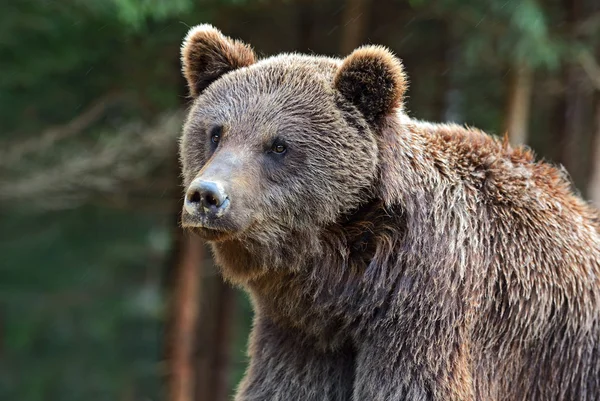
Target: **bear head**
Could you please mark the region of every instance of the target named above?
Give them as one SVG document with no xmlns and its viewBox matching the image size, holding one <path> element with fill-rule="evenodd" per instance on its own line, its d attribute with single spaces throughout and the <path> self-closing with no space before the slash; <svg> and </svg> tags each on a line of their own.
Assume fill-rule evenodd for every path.
<svg viewBox="0 0 600 401">
<path fill-rule="evenodd" d="M 250 46 L 227 37 L 208 24 L 191 28 L 181 48 L 183 70 L 193 102 L 184 125 L 180 146 L 180 156 L 186 196 L 181 224 L 213 243 L 236 241 L 250 248 L 274 254 L 286 243 L 287 252 L 296 235 L 318 232 L 325 227 L 335 224 L 372 197 L 378 180 L 379 146 L 378 136 L 385 119 L 401 108 L 406 82 L 401 63 L 393 54 L 383 47 L 367 46 L 358 49 L 344 59 L 285 54 L 258 60 Z M 286 256 L 279 252 L 280 260 Z"/>
</svg>

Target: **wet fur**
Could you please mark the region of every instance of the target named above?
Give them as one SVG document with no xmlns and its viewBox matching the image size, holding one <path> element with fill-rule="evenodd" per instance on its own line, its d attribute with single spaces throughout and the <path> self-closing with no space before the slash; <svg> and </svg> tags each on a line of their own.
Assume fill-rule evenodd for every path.
<svg viewBox="0 0 600 401">
<path fill-rule="evenodd" d="M 562 171 L 535 160 L 526 149 L 512 147 L 477 130 L 449 124 L 431 124 L 412 120 L 402 112 L 403 76 L 375 48 L 370 56 L 396 79 L 398 93 L 381 92 L 383 102 L 366 102 L 349 96 L 365 84 L 360 78 L 354 88 L 355 72 L 340 86 L 341 66 L 357 63 L 284 54 L 242 74 L 273 74 L 294 71 L 311 85 L 311 92 L 328 92 L 307 103 L 322 102 L 316 110 L 299 109 L 299 113 L 323 113 L 338 116 L 339 122 L 328 127 L 347 139 L 362 133 L 365 152 L 349 149 L 347 154 L 362 155 L 351 161 L 360 176 L 337 177 L 327 189 L 317 176 L 303 177 L 320 191 L 342 192 L 332 207 L 313 200 L 305 211 L 295 207 L 298 199 L 285 197 L 268 205 L 274 209 L 295 206 L 235 239 L 211 244 L 225 278 L 244 287 L 251 295 L 256 314 L 250 345 L 251 364 L 235 400 L 355 400 L 600 400 L 600 241 L 597 212 L 573 193 Z M 200 110 L 191 109 L 182 144 L 184 182 L 188 183 L 207 161 L 201 143 L 190 133 L 200 129 Z M 216 80 L 214 85 L 235 88 L 238 97 L 253 91 L 231 74 Z M 329 162 L 324 153 L 321 162 L 302 167 L 328 175 Z M 316 90 L 313 79 L 320 74 L 338 93 Z M 249 189 L 273 185 L 256 170 L 254 180 L 264 179 L 267 183 L 246 183 Z M 342 142 L 332 141 L 330 146 L 340 147 Z M 377 162 L 372 170 L 369 157 Z"/>
</svg>

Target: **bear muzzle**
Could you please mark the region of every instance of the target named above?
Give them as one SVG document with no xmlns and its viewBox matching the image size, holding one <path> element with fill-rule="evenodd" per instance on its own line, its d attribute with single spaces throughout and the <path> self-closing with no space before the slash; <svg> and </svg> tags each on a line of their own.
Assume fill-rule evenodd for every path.
<svg viewBox="0 0 600 401">
<path fill-rule="evenodd" d="M 227 213 L 230 207 L 230 200 L 221 183 L 214 181 L 208 181 L 198 178 L 189 185 L 185 195 L 182 217 L 182 223 L 183 227 L 190 229 L 207 240 L 217 240 L 222 237 L 228 237 L 230 231 L 233 231 L 227 222 Z"/>
<path fill-rule="evenodd" d="M 243 152 L 236 152 L 228 150 L 217 150 L 210 159 L 197 174 L 186 189 L 182 214 L 182 226 L 191 230 L 208 240 L 231 238 L 241 234 L 252 224 L 257 215 L 250 205 L 252 199 L 249 195 L 255 193 L 246 183 L 252 170 L 250 167 L 252 159 L 245 156 Z"/>
<path fill-rule="evenodd" d="M 218 217 L 222 216 L 229 206 L 229 199 L 221 183 L 197 179 L 192 182 L 187 191 L 184 202 L 184 207 L 187 213 L 193 216 L 202 215 Z"/>
</svg>

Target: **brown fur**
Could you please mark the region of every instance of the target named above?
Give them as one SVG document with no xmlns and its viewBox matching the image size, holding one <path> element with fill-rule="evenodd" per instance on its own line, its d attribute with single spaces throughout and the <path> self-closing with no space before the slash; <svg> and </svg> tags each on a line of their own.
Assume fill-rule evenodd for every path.
<svg viewBox="0 0 600 401">
<path fill-rule="evenodd" d="M 378 46 L 365 46 L 356 50 L 348 57 L 344 61 L 338 70 L 334 78 L 334 85 L 346 98 L 350 103 L 354 104 L 367 120 L 371 122 L 378 122 L 384 117 L 391 114 L 402 105 L 402 98 L 407 86 L 406 79 L 401 62 L 386 49 Z"/>
<path fill-rule="evenodd" d="M 181 58 L 184 76 L 188 82 L 191 97 L 196 97 L 212 82 L 226 73 L 242 67 L 249 66 L 255 62 L 255 56 L 251 47 L 241 42 L 226 38 L 220 31 L 209 25 L 198 25 L 189 31 L 182 45 Z"/>
<path fill-rule="evenodd" d="M 260 400 L 588 400 L 600 400 L 600 240 L 597 211 L 573 194 L 562 172 L 548 164 L 535 161 L 530 151 L 512 147 L 477 130 L 450 124 L 429 124 L 408 118 L 401 105 L 406 85 L 400 62 L 383 48 L 373 47 L 357 51 L 344 60 L 296 55 L 274 56 L 220 76 L 183 66 L 191 88 L 210 80 L 191 108 L 180 146 L 185 187 L 195 179 L 219 181 L 227 191 L 232 205 L 219 220 L 183 214 L 183 224 L 209 240 L 225 277 L 249 291 L 257 314 L 250 344 L 251 364 L 236 397 L 237 401 Z M 205 36 L 225 41 L 211 47 L 225 53 L 211 57 L 227 59 L 236 58 L 231 39 L 216 35 L 211 27 L 194 31 L 199 48 L 189 43 L 183 50 L 203 59 Z M 223 126 L 223 135 L 217 147 L 210 144 L 210 133 L 213 126 Z M 278 156 L 269 151 L 274 141 L 285 141 L 288 151 Z"/>
</svg>

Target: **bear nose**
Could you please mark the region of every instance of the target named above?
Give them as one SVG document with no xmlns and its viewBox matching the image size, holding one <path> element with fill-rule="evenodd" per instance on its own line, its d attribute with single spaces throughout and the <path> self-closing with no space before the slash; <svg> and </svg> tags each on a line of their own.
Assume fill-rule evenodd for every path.
<svg viewBox="0 0 600 401">
<path fill-rule="evenodd" d="M 186 193 L 184 204 L 185 209 L 189 214 L 194 215 L 202 211 L 207 212 L 211 211 L 216 212 L 225 207 L 228 202 L 228 197 L 220 183 L 201 180 L 194 180 L 190 185 Z"/>
</svg>

